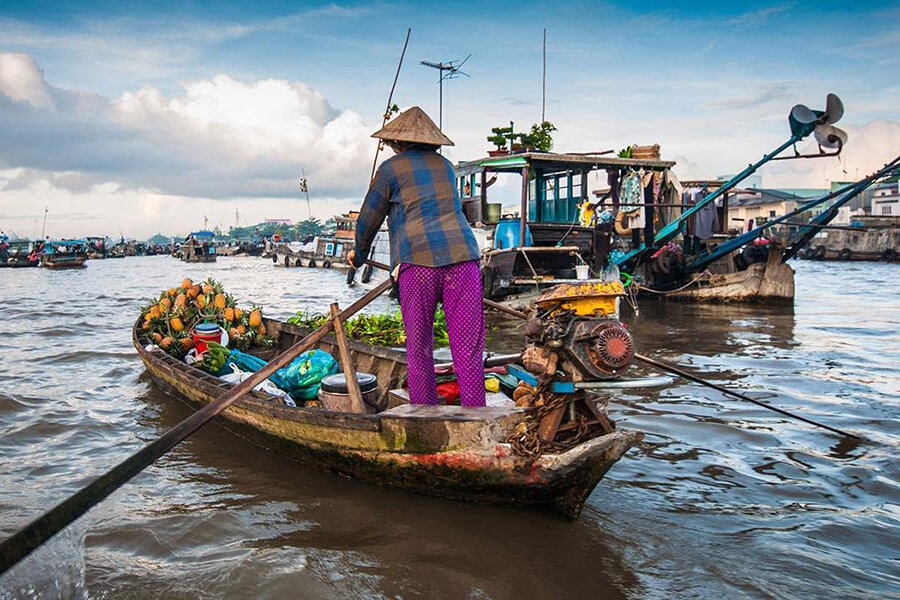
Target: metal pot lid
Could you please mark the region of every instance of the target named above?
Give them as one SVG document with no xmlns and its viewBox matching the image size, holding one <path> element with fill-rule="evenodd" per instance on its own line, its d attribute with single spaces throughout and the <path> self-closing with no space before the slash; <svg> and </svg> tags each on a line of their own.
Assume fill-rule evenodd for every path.
<svg viewBox="0 0 900 600">
<path fill-rule="evenodd" d="M 344 373 L 339 373 L 324 377 L 321 382 L 321 389 L 327 392 L 344 393 L 348 393 L 346 379 Z M 377 388 L 377 379 L 373 374 L 361 372 L 357 372 L 356 376 L 361 392 L 367 392 Z"/>
</svg>

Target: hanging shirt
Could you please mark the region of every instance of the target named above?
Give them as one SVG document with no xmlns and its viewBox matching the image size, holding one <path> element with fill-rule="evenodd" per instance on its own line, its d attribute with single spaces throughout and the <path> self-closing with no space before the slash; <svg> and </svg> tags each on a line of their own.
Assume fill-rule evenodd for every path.
<svg viewBox="0 0 900 600">
<path fill-rule="evenodd" d="M 630 216 L 628 228 L 637 229 L 645 227 L 644 199 L 644 195 L 641 175 L 635 171 L 631 171 L 622 179 L 619 211 L 629 213 Z"/>
<path fill-rule="evenodd" d="M 708 240 L 719 230 L 719 223 L 718 212 L 714 202 L 710 202 L 702 207 L 693 215 L 694 225 L 694 235 L 702 240 Z"/>
<path fill-rule="evenodd" d="M 432 150 L 411 148 L 381 163 L 367 194 L 356 223 L 354 267 L 361 267 L 366 260 L 373 240 L 385 218 L 388 218 L 392 266 L 402 263 L 436 267 L 480 259 L 480 250 L 474 235 L 462 211 L 461 201 L 455 183 L 456 179 L 452 164 L 444 157 Z"/>
</svg>

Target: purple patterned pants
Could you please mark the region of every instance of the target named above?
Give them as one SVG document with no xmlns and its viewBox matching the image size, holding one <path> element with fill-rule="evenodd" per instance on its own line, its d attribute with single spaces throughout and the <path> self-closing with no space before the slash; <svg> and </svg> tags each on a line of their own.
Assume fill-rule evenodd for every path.
<svg viewBox="0 0 900 600">
<path fill-rule="evenodd" d="M 407 337 L 406 341 L 409 391 L 411 404 L 438 404 L 434 366 L 434 318 L 438 301 L 444 305 L 451 353 L 460 391 L 461 406 L 485 406 L 483 355 L 485 340 L 484 310 L 482 304 L 482 287 L 479 261 L 468 261 L 441 267 L 429 267 L 402 263 L 398 276 L 402 317 Z"/>
</svg>

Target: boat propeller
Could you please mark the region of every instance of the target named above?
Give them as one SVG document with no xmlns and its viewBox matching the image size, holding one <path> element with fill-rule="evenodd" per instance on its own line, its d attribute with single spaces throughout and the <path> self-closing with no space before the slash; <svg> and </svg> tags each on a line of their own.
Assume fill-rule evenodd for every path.
<svg viewBox="0 0 900 600">
<path fill-rule="evenodd" d="M 829 93 L 826 98 L 825 111 L 813 110 L 802 104 L 795 105 L 790 112 L 788 118 L 793 136 L 800 139 L 812 133 L 819 147 L 819 155 L 801 155 L 795 150 L 795 155 L 787 158 L 830 156 L 834 156 L 840 153 L 848 138 L 847 132 L 834 126 L 835 123 L 841 119 L 844 113 L 843 103 L 837 95 Z"/>
</svg>

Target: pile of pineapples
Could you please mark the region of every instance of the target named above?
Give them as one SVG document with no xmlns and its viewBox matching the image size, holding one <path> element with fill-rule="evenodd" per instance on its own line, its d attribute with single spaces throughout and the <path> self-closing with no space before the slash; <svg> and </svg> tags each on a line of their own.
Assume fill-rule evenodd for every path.
<svg viewBox="0 0 900 600">
<path fill-rule="evenodd" d="M 143 322 L 141 328 L 150 340 L 166 352 L 180 359 L 194 346 L 191 330 L 199 323 L 218 323 L 228 334 L 228 346 L 245 349 L 253 345 L 271 345 L 262 316 L 262 307 L 254 305 L 249 309 L 240 308 L 234 298 L 224 291 L 222 284 L 210 278 L 201 283 L 195 283 L 189 278 L 185 278 L 179 286 L 162 291 L 158 298 L 142 309 Z"/>
</svg>

